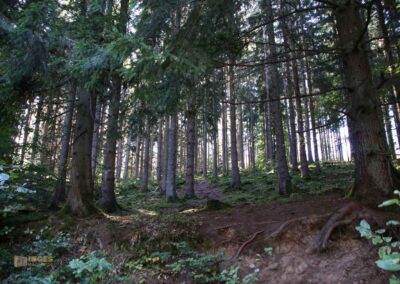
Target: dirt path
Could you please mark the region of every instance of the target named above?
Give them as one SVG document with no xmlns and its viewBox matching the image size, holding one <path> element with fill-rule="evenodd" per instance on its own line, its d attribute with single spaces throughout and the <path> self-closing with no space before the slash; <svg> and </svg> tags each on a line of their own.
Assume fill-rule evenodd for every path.
<svg viewBox="0 0 400 284">
<path fill-rule="evenodd" d="M 331 249 L 323 253 L 308 251 L 316 239 L 322 226 L 332 212 L 348 203 L 349 201 L 337 195 L 332 195 L 314 197 L 299 201 L 278 202 L 254 205 L 244 205 L 221 211 L 200 212 L 197 216 L 201 223 L 200 231 L 203 239 L 207 241 L 208 250 L 214 251 L 219 248 L 225 248 L 227 256 L 236 259 L 240 259 L 243 265 L 255 263 L 257 253 L 262 255 L 260 265 L 259 283 L 385 283 L 390 275 L 378 269 L 374 263 L 377 249 L 364 240 L 359 238 L 356 230 L 339 230 L 332 237 Z M 223 193 L 205 181 L 201 181 L 196 186 L 196 194 L 200 197 L 206 197 L 221 200 L 225 199 Z M 270 238 L 272 234 L 286 224 L 288 230 L 277 238 Z M 272 247 L 273 251 L 272 256 L 266 256 L 264 249 L 268 247 Z"/>
</svg>

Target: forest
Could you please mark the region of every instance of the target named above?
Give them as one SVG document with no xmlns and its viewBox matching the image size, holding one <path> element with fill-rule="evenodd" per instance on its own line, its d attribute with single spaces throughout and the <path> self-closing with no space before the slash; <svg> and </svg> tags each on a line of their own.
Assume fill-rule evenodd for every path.
<svg viewBox="0 0 400 284">
<path fill-rule="evenodd" d="M 0 283 L 244 283 L 400 283 L 400 96 L 400 0 L 0 0 Z"/>
</svg>

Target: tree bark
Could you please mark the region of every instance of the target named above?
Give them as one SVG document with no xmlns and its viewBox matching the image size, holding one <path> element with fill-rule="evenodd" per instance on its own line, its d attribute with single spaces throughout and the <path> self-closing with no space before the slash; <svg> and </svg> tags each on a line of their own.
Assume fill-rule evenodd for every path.
<svg viewBox="0 0 400 284">
<path fill-rule="evenodd" d="M 135 155 L 134 172 L 134 177 L 137 178 L 139 177 L 140 158 L 141 138 L 138 133 L 136 138 Z"/>
<path fill-rule="evenodd" d="M 124 171 L 123 178 L 125 180 L 127 180 L 129 176 L 129 165 L 131 153 L 132 135 L 132 131 L 129 131 L 127 139 L 127 143 L 125 149 L 125 153 L 124 168 L 123 173 Z"/>
<path fill-rule="evenodd" d="M 157 182 L 160 186 L 162 179 L 162 173 L 163 147 L 163 124 L 163 120 L 162 116 L 159 120 L 158 124 L 157 141 L 157 170 L 156 168 L 157 174 Z"/>
<path fill-rule="evenodd" d="M 107 124 L 106 139 L 104 150 L 103 168 L 101 190 L 101 198 L 99 201 L 99 205 L 107 212 L 113 212 L 117 210 L 117 204 L 115 194 L 115 180 L 116 158 L 116 150 L 118 135 L 118 123 L 121 94 L 121 88 L 122 84 L 120 76 L 116 74 L 112 81 L 112 91 L 109 107 L 109 115 Z"/>
<path fill-rule="evenodd" d="M 30 129 L 30 125 L 32 106 L 32 100 L 29 100 L 28 106 L 27 109 L 27 113 L 26 115 L 24 127 L 23 126 L 24 132 L 23 139 L 21 149 L 20 166 L 23 166 L 25 159 L 25 154 L 27 145 L 28 137 Z"/>
<path fill-rule="evenodd" d="M 276 65 L 269 65 L 268 69 L 271 80 L 270 83 L 270 89 L 269 93 L 271 98 L 273 101 L 271 107 L 274 126 L 276 141 L 277 158 L 276 158 L 278 170 L 279 186 L 279 193 L 282 195 L 289 195 L 291 192 L 291 178 L 289 174 L 285 148 L 284 134 L 283 130 L 282 113 L 281 105 L 279 99 L 280 88 L 279 85 L 279 73 Z M 266 8 L 265 10 L 267 21 L 272 23 L 267 26 L 267 32 L 268 42 L 270 42 L 269 49 L 271 56 L 273 56 L 277 54 L 275 42 L 275 36 L 274 27 L 271 20 L 274 18 L 272 6 L 272 0 L 266 0 Z"/>
<path fill-rule="evenodd" d="M 236 137 L 236 107 L 235 103 L 236 103 L 234 83 L 235 78 L 234 75 L 234 59 L 230 59 L 231 63 L 228 70 L 229 82 L 229 91 L 230 113 L 230 128 L 231 150 L 231 162 L 232 166 L 231 177 L 232 188 L 235 190 L 240 188 L 240 174 L 238 164 L 238 157 Z"/>
<path fill-rule="evenodd" d="M 227 132 L 227 108 L 226 103 L 223 103 L 222 110 L 222 172 L 225 176 L 227 174 L 228 170 L 228 159 Z"/>
<path fill-rule="evenodd" d="M 99 96 L 98 95 L 97 100 L 95 114 L 94 128 L 92 141 L 91 158 L 92 176 L 94 177 L 96 176 L 97 160 L 98 147 L 99 145 L 98 140 L 99 136 L 100 126 L 102 122 L 103 110 L 102 105 L 103 105 Z"/>
<path fill-rule="evenodd" d="M 168 142 L 168 150 L 167 154 L 168 158 L 166 174 L 166 197 L 168 202 L 174 202 L 177 200 L 176 187 L 176 177 L 177 155 L 177 116 L 176 114 L 170 115 L 169 119 Z"/>
<path fill-rule="evenodd" d="M 71 215 L 82 217 L 88 216 L 96 211 L 93 201 L 93 185 L 91 167 L 91 153 L 93 126 L 94 122 L 93 115 L 94 117 L 95 97 L 88 90 L 81 86 L 79 86 L 77 91 L 76 112 L 76 121 L 73 146 L 72 155 L 72 162 L 71 185 L 64 210 Z"/>
<path fill-rule="evenodd" d="M 163 154 L 163 158 L 162 171 L 163 172 L 162 179 L 162 184 L 161 188 L 164 193 L 166 192 L 166 186 L 168 162 L 168 153 L 169 145 L 168 147 L 169 139 L 169 128 L 170 122 L 168 117 L 165 117 L 164 136 Z"/>
<path fill-rule="evenodd" d="M 145 134 L 145 140 L 143 158 L 143 169 L 141 181 L 141 190 L 146 191 L 148 190 L 149 173 L 150 157 L 150 146 L 151 142 L 150 135 L 151 137 L 150 129 L 151 131 L 150 124 L 150 119 L 149 115 L 146 116 L 145 127 L 145 131 L 144 136 Z"/>
<path fill-rule="evenodd" d="M 244 153 L 244 145 L 243 138 L 244 140 L 243 133 L 243 108 L 242 104 L 239 104 L 238 107 L 239 121 L 238 126 L 238 151 L 240 164 L 240 168 L 244 169 L 245 168 Z"/>
<path fill-rule="evenodd" d="M 196 136 L 195 134 L 196 130 L 196 107 L 192 104 L 188 104 L 187 111 L 187 135 L 186 148 L 187 146 L 186 153 L 186 165 L 185 184 L 184 186 L 185 198 L 193 198 L 195 194 L 194 189 L 194 162 L 195 158 Z"/>
<path fill-rule="evenodd" d="M 349 88 L 347 93 L 349 119 L 351 119 L 352 135 L 351 141 L 353 141 L 355 166 L 355 182 L 353 193 L 358 196 L 363 200 L 375 204 L 383 199 L 383 196 L 390 194 L 395 187 L 399 185 L 399 175 L 392 165 L 389 152 L 384 138 L 383 127 L 380 122 L 378 109 L 379 101 L 372 80 L 372 76 L 367 53 L 364 43 L 364 24 L 361 19 L 358 1 L 352 0 L 350 1 L 340 1 L 340 6 L 335 9 L 336 27 L 337 28 L 344 66 L 346 84 Z"/>
<path fill-rule="evenodd" d="M 51 201 L 50 208 L 58 208 L 59 203 L 65 200 L 67 169 L 69 150 L 71 137 L 72 121 L 74 112 L 75 98 L 75 88 L 72 88 L 68 97 L 68 102 L 66 108 L 66 113 L 64 118 L 62 134 L 61 141 L 61 149 L 60 149 L 57 173 L 57 179 L 54 193 Z"/>
<path fill-rule="evenodd" d="M 205 111 L 204 109 L 203 114 L 203 146 L 202 169 L 202 174 L 205 179 L 207 176 L 207 162 L 208 158 L 207 135 L 207 123 Z"/>
<path fill-rule="evenodd" d="M 40 96 L 39 99 L 37 106 L 35 118 L 34 130 L 32 138 L 31 151 L 31 164 L 35 164 L 36 157 L 38 148 L 39 136 L 39 129 L 43 110 L 44 98 L 43 96 Z"/>
</svg>

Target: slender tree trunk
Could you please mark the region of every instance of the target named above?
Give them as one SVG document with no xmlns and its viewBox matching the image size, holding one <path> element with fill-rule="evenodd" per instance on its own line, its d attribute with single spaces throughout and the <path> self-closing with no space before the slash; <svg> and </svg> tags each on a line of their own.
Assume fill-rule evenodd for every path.
<svg viewBox="0 0 400 284">
<path fill-rule="evenodd" d="M 59 157 L 57 171 L 57 179 L 54 193 L 51 201 L 50 208 L 58 208 L 59 203 L 65 200 L 67 169 L 69 150 L 71 135 L 72 121 L 74 112 L 75 96 L 76 88 L 72 88 L 68 97 L 68 102 L 66 108 L 66 113 L 64 118 L 62 134 L 61 141 L 61 148 L 59 153 Z"/>
<path fill-rule="evenodd" d="M 271 103 L 270 88 L 267 86 L 270 80 L 267 67 L 266 65 L 263 65 L 263 77 L 265 92 L 265 96 L 266 100 L 263 106 L 264 108 L 264 144 L 265 158 L 267 163 L 272 162 L 274 158 L 273 139 L 272 134 L 273 130 L 272 123 L 271 107 L 272 101 Z M 264 60 L 267 60 L 268 53 L 267 44 L 263 44 L 263 54 Z M 266 31 L 264 28 L 263 33 L 265 34 L 264 37 L 266 37 Z"/>
<path fill-rule="evenodd" d="M 203 113 L 203 146 L 202 169 L 202 174 L 205 179 L 207 176 L 207 161 L 208 157 L 207 148 L 207 122 L 204 110 Z"/>
<path fill-rule="evenodd" d="M 390 153 L 391 153 L 391 157 L 394 159 L 396 157 L 395 150 L 395 146 L 392 131 L 392 125 L 390 117 L 389 108 L 389 106 L 388 105 L 384 105 L 382 108 L 385 128 L 387 144 L 388 144 Z"/>
<path fill-rule="evenodd" d="M 125 180 L 127 180 L 129 176 L 129 165 L 131 153 L 132 135 L 132 131 L 130 130 L 128 134 L 126 147 L 125 148 L 125 153 L 124 168 L 123 173 L 124 171 L 123 178 Z"/>
<path fill-rule="evenodd" d="M 240 168 L 244 169 L 245 168 L 244 157 L 244 151 L 243 132 L 243 109 L 242 104 L 239 104 L 238 107 L 239 118 L 238 131 L 238 149 L 240 165 Z"/>
<path fill-rule="evenodd" d="M 276 65 L 269 65 L 268 69 L 271 80 L 270 85 L 270 96 L 273 101 L 271 106 L 276 140 L 277 158 L 276 157 L 277 162 L 279 183 L 279 193 L 282 195 L 289 195 L 291 192 L 291 178 L 289 174 L 288 165 L 286 156 L 282 117 L 282 111 L 280 101 L 278 100 L 280 91 L 279 82 L 279 74 Z M 274 18 L 272 6 L 272 0 L 266 0 L 266 8 L 265 10 L 267 21 L 272 23 L 267 26 L 267 34 L 268 42 L 270 42 L 269 49 L 271 56 L 273 56 L 277 54 L 275 42 L 275 36 L 274 27 L 271 20 Z"/>
<path fill-rule="evenodd" d="M 157 182 L 160 186 L 162 179 L 162 173 L 163 147 L 163 122 L 163 118 L 160 118 L 158 124 L 157 143 Z"/>
<path fill-rule="evenodd" d="M 318 149 L 318 145 L 317 132 L 316 127 L 317 127 L 316 123 L 315 112 L 314 102 L 312 98 L 311 97 L 309 103 L 310 111 L 310 115 L 312 131 L 313 142 L 314 150 L 314 154 L 316 169 L 314 170 L 318 173 L 321 171 L 319 157 Z M 312 90 L 311 85 L 312 84 L 309 84 L 310 88 L 310 92 Z"/>
<path fill-rule="evenodd" d="M 93 184 L 91 168 L 91 151 L 94 120 L 95 97 L 86 89 L 80 86 L 77 91 L 76 114 L 76 121 L 74 139 L 73 143 L 72 158 L 71 188 L 69 191 L 65 207 L 65 211 L 73 215 L 81 217 L 88 216 L 96 211 L 93 201 Z"/>
<path fill-rule="evenodd" d="M 177 155 L 177 116 L 176 114 L 170 115 L 169 120 L 168 143 L 168 153 L 167 151 L 168 159 L 166 175 L 166 197 L 168 202 L 173 202 L 177 200 L 176 187 L 176 177 Z"/>
<path fill-rule="evenodd" d="M 162 173 L 163 171 L 162 180 L 162 190 L 165 194 L 166 190 L 166 186 L 168 162 L 168 155 L 169 145 L 168 147 L 169 139 L 169 128 L 170 122 L 168 117 L 165 117 L 164 137 L 163 154 L 163 158 Z"/>
<path fill-rule="evenodd" d="M 378 20 L 378 26 L 383 39 L 384 57 L 387 64 L 392 67 L 393 70 L 396 70 L 396 62 L 394 58 L 390 44 L 390 39 L 387 27 L 385 23 L 385 17 L 383 9 L 381 0 L 376 0 L 378 1 L 374 1 L 377 8 Z M 400 112 L 400 84 L 397 80 L 393 80 L 391 94 L 391 98 L 396 101 L 397 111 Z M 390 74 L 393 75 L 395 74 Z"/>
<path fill-rule="evenodd" d="M 185 184 L 184 188 L 185 194 L 185 198 L 193 198 L 195 194 L 194 189 L 194 162 L 195 158 L 196 136 L 195 134 L 196 130 L 196 107 L 192 104 L 188 104 L 187 115 L 187 136 L 186 165 Z"/>
<path fill-rule="evenodd" d="M 228 163 L 227 158 L 228 160 L 227 139 L 227 110 L 226 103 L 223 103 L 222 110 L 222 172 L 225 176 L 227 174 L 228 170 Z"/>
<path fill-rule="evenodd" d="M 286 64 L 286 66 L 287 86 L 287 90 L 290 98 L 288 106 L 289 110 L 290 138 L 291 136 L 291 138 L 289 142 L 290 154 L 290 161 L 292 168 L 292 170 L 297 171 L 298 171 L 297 147 L 297 136 L 296 132 L 295 113 L 294 105 L 293 100 L 293 87 L 292 82 L 290 78 L 290 66 L 288 61 Z"/>
<path fill-rule="evenodd" d="M 149 115 L 147 115 L 145 123 L 145 141 L 143 157 L 143 169 L 141 181 L 141 190 L 146 191 L 148 190 L 149 173 L 150 157 L 150 145 L 151 141 L 150 136 L 151 136 L 150 129 L 150 119 Z"/>
<path fill-rule="evenodd" d="M 218 176 L 218 131 L 217 129 L 213 131 L 213 175 L 216 179 Z"/>
<path fill-rule="evenodd" d="M 39 136 L 39 131 L 42 114 L 43 111 L 44 97 L 40 95 L 39 100 L 37 106 L 35 118 L 34 130 L 32 139 L 31 150 L 31 163 L 34 164 L 35 162 L 38 148 Z"/>
<path fill-rule="evenodd" d="M 28 137 L 30 128 L 30 124 L 32 107 L 32 100 L 30 100 L 28 104 L 26 117 L 25 122 L 23 129 L 24 129 L 24 134 L 21 148 L 21 152 L 20 165 L 21 166 L 24 164 L 26 148 L 27 146 Z"/>
<path fill-rule="evenodd" d="M 123 137 L 121 137 L 118 139 L 117 146 L 117 153 L 116 170 L 116 179 L 119 180 L 121 179 L 122 166 L 123 160 Z"/>
<path fill-rule="evenodd" d="M 231 59 L 231 65 L 228 70 L 229 82 L 229 90 L 230 112 L 230 128 L 231 150 L 231 155 L 232 171 L 231 176 L 233 189 L 235 190 L 240 188 L 240 174 L 238 164 L 238 158 L 236 138 L 236 107 L 235 103 L 236 103 L 234 83 L 235 78 L 234 73 L 234 60 Z"/>
<path fill-rule="evenodd" d="M 109 109 L 110 111 L 107 124 L 106 141 L 104 149 L 104 154 L 103 169 L 101 191 L 101 198 L 99 202 L 100 206 L 104 208 L 108 212 L 113 212 L 117 210 L 117 204 L 115 194 L 115 178 L 117 141 L 119 133 L 118 132 L 118 123 L 121 94 L 121 87 L 122 85 L 120 75 L 113 77 L 112 86 L 112 95 L 110 101 Z"/>
<path fill-rule="evenodd" d="M 295 60 L 292 60 L 292 76 L 294 84 L 294 89 L 297 114 L 297 124 L 299 144 L 300 160 L 300 171 L 302 177 L 309 177 L 309 172 L 306 151 L 304 133 L 303 111 L 300 96 L 301 96 L 299 86 L 299 81 L 297 64 Z"/>
<path fill-rule="evenodd" d="M 352 1 L 340 2 L 340 9 L 335 9 L 336 26 L 338 31 L 339 43 L 342 48 L 342 57 L 344 65 L 346 84 L 349 88 L 348 92 L 349 118 L 351 119 L 352 137 L 351 141 L 354 143 L 355 177 L 354 194 L 361 197 L 364 201 L 370 201 L 375 204 L 383 199 L 383 195 L 387 195 L 391 193 L 393 189 L 399 185 L 399 176 L 397 172 L 391 164 L 390 155 L 385 142 L 383 130 L 379 117 L 378 109 L 379 101 L 372 80 L 371 70 L 369 64 L 367 50 L 366 52 L 363 38 L 364 34 L 364 24 L 361 20 L 358 1 L 350 0 Z"/>
<path fill-rule="evenodd" d="M 140 158 L 141 138 L 138 133 L 137 134 L 135 150 L 135 156 L 134 173 L 134 177 L 137 178 L 139 177 Z"/>
<path fill-rule="evenodd" d="M 91 158 L 92 176 L 94 177 L 96 176 L 97 160 L 97 151 L 99 142 L 98 140 L 100 128 L 102 121 L 103 112 L 102 111 L 102 104 L 100 101 L 100 97 L 98 97 L 97 100 L 95 114 L 94 128 L 92 141 Z"/>
</svg>

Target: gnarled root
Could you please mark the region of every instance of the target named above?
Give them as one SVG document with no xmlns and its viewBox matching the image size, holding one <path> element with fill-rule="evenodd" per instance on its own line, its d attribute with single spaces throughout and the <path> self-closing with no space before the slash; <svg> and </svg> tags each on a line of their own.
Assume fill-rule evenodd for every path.
<svg viewBox="0 0 400 284">
<path fill-rule="evenodd" d="M 352 224 L 352 223 L 361 219 L 366 219 L 376 224 L 381 227 L 385 225 L 379 213 L 375 210 L 369 208 L 359 203 L 352 202 L 334 212 L 329 219 L 322 229 L 319 235 L 315 244 L 311 249 L 311 251 L 322 251 L 327 249 L 329 240 L 330 237 L 336 228 L 342 226 Z"/>
</svg>

